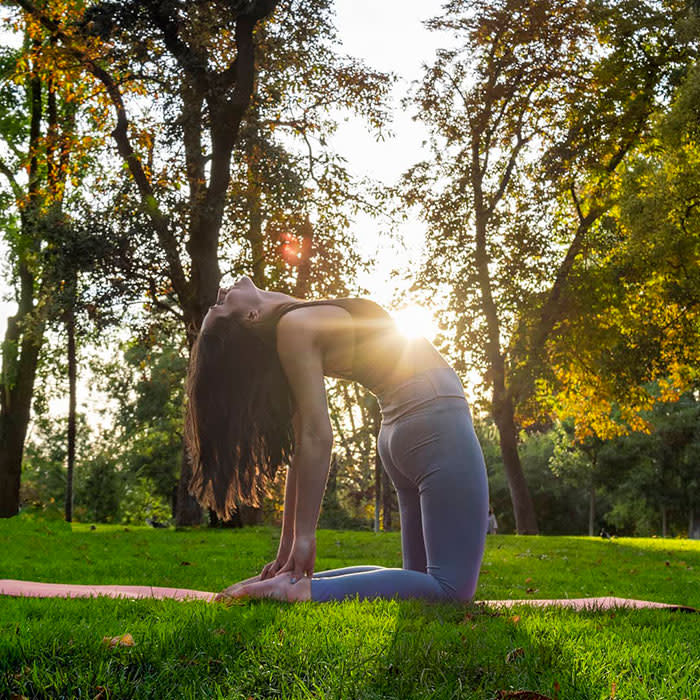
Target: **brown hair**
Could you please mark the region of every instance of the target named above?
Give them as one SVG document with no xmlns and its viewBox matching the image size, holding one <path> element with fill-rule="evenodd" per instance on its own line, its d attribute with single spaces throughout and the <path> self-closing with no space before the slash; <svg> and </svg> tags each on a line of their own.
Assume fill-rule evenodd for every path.
<svg viewBox="0 0 700 700">
<path fill-rule="evenodd" d="M 186 387 L 188 401 L 186 414 L 185 441 L 192 467 L 189 491 L 202 505 L 215 511 L 220 518 L 228 520 L 241 503 L 258 505 L 279 466 L 289 461 L 293 450 L 292 414 L 293 408 L 291 393 L 276 351 L 237 320 L 228 317 L 215 319 L 198 337 L 192 348 Z"/>
</svg>

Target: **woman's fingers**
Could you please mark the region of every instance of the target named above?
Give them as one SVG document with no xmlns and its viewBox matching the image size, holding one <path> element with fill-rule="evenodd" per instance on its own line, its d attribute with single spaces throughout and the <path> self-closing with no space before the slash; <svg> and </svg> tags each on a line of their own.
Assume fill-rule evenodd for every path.
<svg viewBox="0 0 700 700">
<path fill-rule="evenodd" d="M 260 576 L 261 580 L 265 580 L 273 577 L 280 571 L 281 565 L 279 561 L 275 559 L 275 561 L 268 563 L 263 569 Z"/>
</svg>

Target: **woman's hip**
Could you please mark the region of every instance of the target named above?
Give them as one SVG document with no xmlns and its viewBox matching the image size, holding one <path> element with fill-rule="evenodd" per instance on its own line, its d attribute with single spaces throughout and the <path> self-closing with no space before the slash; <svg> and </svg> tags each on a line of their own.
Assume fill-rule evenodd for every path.
<svg viewBox="0 0 700 700">
<path fill-rule="evenodd" d="M 407 479 L 417 487 L 426 479 L 466 484 L 481 481 L 485 474 L 483 455 L 476 435 L 466 401 L 450 397 L 442 397 L 425 404 L 419 410 L 415 410 L 393 421 L 382 425 L 378 440 L 379 453 L 387 470 L 394 480 L 398 472 L 400 481 Z"/>
</svg>

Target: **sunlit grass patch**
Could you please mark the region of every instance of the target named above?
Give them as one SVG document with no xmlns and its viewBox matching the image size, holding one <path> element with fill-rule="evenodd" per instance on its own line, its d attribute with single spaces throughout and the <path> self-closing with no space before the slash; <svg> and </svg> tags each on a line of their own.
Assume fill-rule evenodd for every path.
<svg viewBox="0 0 700 700">
<path fill-rule="evenodd" d="M 700 667 L 696 650 L 700 621 L 697 615 L 656 610 L 587 612 L 519 607 L 502 612 L 480 606 L 388 601 L 289 605 L 266 600 L 228 607 L 197 602 L 110 600 L 48 600 L 0 598 L 0 697 L 30 697 L 195 698 L 495 698 L 499 690 L 529 689 L 551 698 L 700 698 Z M 1 577 L 50 581 L 171 585 L 214 591 L 259 569 L 274 554 L 278 532 L 270 528 L 171 531 L 115 526 L 67 526 L 37 522 L 0 522 Z M 478 599 L 614 595 L 676 602 L 700 607 L 697 573 L 700 568 L 700 543 L 677 540 L 601 540 L 585 538 L 489 536 Z M 393 566 L 400 564 L 400 534 L 320 531 L 318 569 L 369 562 Z M 129 633 L 135 645 L 110 647 L 102 639 Z"/>
</svg>

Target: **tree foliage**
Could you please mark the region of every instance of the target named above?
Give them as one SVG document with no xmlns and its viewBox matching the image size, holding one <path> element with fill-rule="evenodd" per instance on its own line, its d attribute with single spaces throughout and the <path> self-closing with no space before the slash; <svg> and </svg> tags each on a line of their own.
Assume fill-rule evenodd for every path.
<svg viewBox="0 0 700 700">
<path fill-rule="evenodd" d="M 655 403 L 674 401 L 697 382 L 700 356 L 700 222 L 697 211 L 700 170 L 700 153 L 697 148 L 697 111 L 698 67 L 694 67 L 681 85 L 668 108 L 657 112 L 653 129 L 628 160 L 620 175 L 615 202 L 590 238 L 587 257 L 575 267 L 569 291 L 567 315 L 549 346 L 549 364 L 554 379 L 540 383 L 541 399 L 555 413 L 574 417 L 579 438 L 592 433 L 604 438 L 649 428 L 645 417 Z"/>
<path fill-rule="evenodd" d="M 445 33 L 456 48 L 439 51 L 437 61 L 427 69 L 412 101 L 431 132 L 432 159 L 414 167 L 407 175 L 405 192 L 408 202 L 417 203 L 430 227 L 424 283 L 449 288 L 454 351 L 465 364 L 481 371 L 493 393 L 490 407 L 498 429 L 515 510 L 523 531 L 536 528 L 516 450 L 518 426 L 538 417 L 536 386 L 548 369 L 547 342 L 567 322 L 573 278 L 584 278 L 595 259 L 595 243 L 620 198 L 621 181 L 630 161 L 649 137 L 655 112 L 672 97 L 694 53 L 687 4 L 671 1 L 661 3 L 599 2 L 459 2 L 448 2 L 443 15 L 430 22 L 432 27 Z"/>
</svg>

